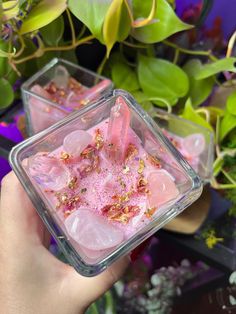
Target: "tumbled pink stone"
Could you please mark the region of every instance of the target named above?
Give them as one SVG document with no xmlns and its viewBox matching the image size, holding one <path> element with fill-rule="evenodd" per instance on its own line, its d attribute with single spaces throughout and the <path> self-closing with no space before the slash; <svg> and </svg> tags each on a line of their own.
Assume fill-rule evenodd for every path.
<svg viewBox="0 0 236 314">
<path fill-rule="evenodd" d="M 169 201 L 174 199 L 175 198 L 179 195 L 179 192 L 171 176 L 164 170 L 160 170 L 150 173 L 147 178 L 150 194 L 148 197 L 149 205 L 151 207 L 160 206 Z"/>
<path fill-rule="evenodd" d="M 40 85 L 36 84 L 37 85 L 33 85 L 30 90 L 31 91 L 36 94 L 40 96 L 49 100 L 51 99 L 51 95 L 43 88 Z M 39 98 L 33 97 L 33 102 L 37 102 L 40 101 L 38 102 L 42 101 L 38 99 Z"/>
<path fill-rule="evenodd" d="M 204 151 L 205 147 L 205 139 L 203 135 L 199 133 L 200 134 L 192 134 L 188 136 L 183 139 L 182 146 L 188 157 L 196 157 L 198 156 Z"/>
<path fill-rule="evenodd" d="M 108 127 L 107 136 L 106 141 L 107 139 L 107 148 L 106 148 L 108 155 L 118 161 L 123 161 L 125 154 L 126 149 L 128 145 L 128 132 L 130 124 L 130 111 L 128 106 L 123 98 L 120 95 L 116 100 L 116 102 L 114 106 L 111 110 Z"/>
<path fill-rule="evenodd" d="M 121 230 L 120 230 L 109 223 L 102 217 L 97 215 L 86 209 L 79 209 L 66 218 L 65 222 L 65 226 L 68 233 L 76 242 L 85 248 L 95 251 L 115 247 L 123 241 L 124 236 Z"/>
<path fill-rule="evenodd" d="M 76 130 L 67 135 L 64 139 L 63 144 L 63 149 L 68 153 L 74 156 L 79 156 L 82 151 L 92 142 L 92 135 L 91 135 L 87 132 L 83 130 Z"/>
<path fill-rule="evenodd" d="M 67 114 L 66 112 L 47 103 L 47 100 L 51 101 L 51 95 L 43 88 L 39 85 L 34 85 L 30 90 L 39 96 L 43 97 L 44 99 L 37 98 L 35 95 L 31 95 L 29 101 L 30 106 L 29 107 L 31 118 L 31 122 L 34 132 L 35 133 L 36 133 L 50 126 L 55 123 L 59 120 L 63 119 Z"/>
<path fill-rule="evenodd" d="M 40 153 L 28 159 L 28 168 L 31 175 L 39 184 L 47 188 L 54 190 L 59 190 L 66 186 L 69 180 L 70 176 L 69 172 L 59 160 L 52 156 L 48 156 L 48 154 Z"/>
</svg>

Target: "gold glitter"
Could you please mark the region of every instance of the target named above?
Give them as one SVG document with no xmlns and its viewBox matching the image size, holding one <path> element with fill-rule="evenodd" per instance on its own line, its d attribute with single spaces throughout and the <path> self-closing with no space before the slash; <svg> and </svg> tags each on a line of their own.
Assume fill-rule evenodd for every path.
<svg viewBox="0 0 236 314">
<path fill-rule="evenodd" d="M 141 174 L 142 174 L 144 169 L 145 165 L 144 161 L 141 159 L 139 159 L 139 164 L 138 173 Z"/>
<path fill-rule="evenodd" d="M 138 153 L 138 151 L 135 145 L 130 143 L 128 146 L 127 151 L 126 149 L 125 160 L 126 162 L 134 158 Z"/>
<path fill-rule="evenodd" d="M 63 97 L 64 95 L 65 97 L 65 91 L 64 90 L 60 90 L 59 93 L 59 95 Z"/>
<path fill-rule="evenodd" d="M 60 159 L 65 162 L 67 162 L 71 157 L 71 155 L 65 152 L 61 152 L 61 154 Z"/>
<path fill-rule="evenodd" d="M 100 130 L 98 128 L 95 132 L 95 142 L 96 146 L 95 144 L 96 149 L 98 149 L 98 150 L 102 148 L 104 144 L 104 139 L 102 135 Z"/>
<path fill-rule="evenodd" d="M 147 218 L 151 218 L 156 211 L 157 209 L 157 207 L 150 207 L 152 208 L 148 208 L 145 212 L 146 213 L 144 213 Z"/>
<path fill-rule="evenodd" d="M 121 171 L 125 174 L 127 174 L 130 170 L 129 165 L 128 167 L 127 165 L 123 167 L 123 171 Z"/>
<path fill-rule="evenodd" d="M 139 177 L 137 184 L 137 191 L 140 193 L 148 192 L 148 189 L 146 187 L 148 182 L 147 181 L 142 175 L 141 177 Z"/>
<path fill-rule="evenodd" d="M 150 155 L 149 154 L 148 158 L 152 165 L 156 166 L 157 168 L 161 168 L 162 167 L 161 164 L 160 158 L 159 160 L 156 156 Z"/>
<path fill-rule="evenodd" d="M 89 102 L 89 100 L 87 99 L 83 99 L 80 101 L 80 105 L 84 106 L 88 104 Z"/>
<path fill-rule="evenodd" d="M 69 182 L 68 184 L 68 188 L 73 189 L 75 189 L 77 184 L 78 179 L 76 178 L 78 177 L 72 177 Z"/>
</svg>

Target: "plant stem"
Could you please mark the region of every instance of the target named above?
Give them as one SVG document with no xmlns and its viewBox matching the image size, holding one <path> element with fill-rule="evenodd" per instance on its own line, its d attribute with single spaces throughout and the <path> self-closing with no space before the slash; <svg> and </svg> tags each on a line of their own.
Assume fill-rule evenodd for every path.
<svg viewBox="0 0 236 314">
<path fill-rule="evenodd" d="M 134 48 L 138 48 L 145 49 L 147 48 L 147 45 L 138 44 L 134 44 L 127 41 L 123 41 L 122 44 L 123 44 L 130 47 Z"/>
<path fill-rule="evenodd" d="M 50 47 L 40 48 L 40 56 L 46 52 L 51 51 L 65 51 L 73 49 L 80 45 L 81 45 L 95 38 L 93 35 L 89 35 L 89 36 L 83 38 L 79 40 L 78 40 L 73 44 L 66 46 Z M 15 64 L 20 64 L 30 60 L 39 56 L 39 49 L 32 54 L 21 59 L 15 60 L 14 61 Z"/>
<path fill-rule="evenodd" d="M 70 12 L 68 8 L 67 7 L 66 11 L 68 19 L 70 25 L 72 40 L 72 44 L 74 45 L 76 41 L 75 31 L 74 26 Z"/>
<path fill-rule="evenodd" d="M 166 40 L 164 41 L 163 41 L 166 45 L 179 50 L 179 52 L 184 52 L 182 53 L 193 55 L 197 55 L 208 56 L 212 61 L 216 61 L 218 60 L 211 52 L 211 50 L 207 51 L 197 50 L 191 50 L 184 48 L 181 47 L 176 44 L 173 43 L 167 40 Z"/>
<path fill-rule="evenodd" d="M 106 63 L 107 59 L 106 53 L 102 60 L 97 70 L 97 74 L 101 75 L 104 67 Z"/>
<path fill-rule="evenodd" d="M 236 183 L 230 175 L 223 169 L 221 169 L 221 170 L 224 175 L 230 182 L 236 186 Z"/>
<path fill-rule="evenodd" d="M 180 52 L 179 49 L 175 49 L 175 52 L 173 62 L 175 64 L 177 64 Z"/>
<path fill-rule="evenodd" d="M 21 45 L 20 49 L 18 51 L 14 56 L 14 58 L 16 58 L 20 56 L 23 52 L 25 47 L 25 45 L 23 37 L 19 34 L 18 37 L 19 41 Z"/>
</svg>

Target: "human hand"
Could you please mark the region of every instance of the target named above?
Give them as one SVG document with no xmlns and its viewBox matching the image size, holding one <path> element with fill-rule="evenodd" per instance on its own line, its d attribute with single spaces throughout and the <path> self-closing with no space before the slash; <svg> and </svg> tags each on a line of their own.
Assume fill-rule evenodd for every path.
<svg viewBox="0 0 236 314">
<path fill-rule="evenodd" d="M 101 274 L 95 277 L 89 278 L 81 276 L 70 266 L 61 262 L 48 251 L 50 236 L 41 220 L 27 196 L 16 176 L 12 172 L 3 179 L 2 184 L 0 207 L 0 303 L 1 313 L 8 314 L 79 314 L 84 312 L 88 306 L 113 285 L 121 276 L 129 263 L 129 258 L 125 257 L 115 263 L 109 268 Z"/>
</svg>

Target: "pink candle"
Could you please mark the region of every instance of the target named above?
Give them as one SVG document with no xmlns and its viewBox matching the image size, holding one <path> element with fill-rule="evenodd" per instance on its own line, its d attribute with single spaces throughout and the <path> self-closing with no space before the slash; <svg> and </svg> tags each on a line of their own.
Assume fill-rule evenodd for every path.
<svg viewBox="0 0 236 314">
<path fill-rule="evenodd" d="M 91 128 L 87 130 L 76 130 L 66 135 L 61 146 L 54 150 L 46 153 L 42 152 L 29 158 L 26 167 L 28 173 L 41 190 L 53 210 L 55 216 L 67 235 L 75 244 L 77 249 L 84 255 L 91 259 L 102 256 L 108 251 L 113 249 L 124 241 L 128 239 L 151 220 L 161 214 L 166 205 L 178 199 L 181 195 L 174 178 L 162 167 L 162 163 L 149 154 L 142 145 L 139 137 L 130 127 L 130 110 L 123 98 L 118 96 L 115 104 L 111 110 L 110 117 Z"/>
</svg>

